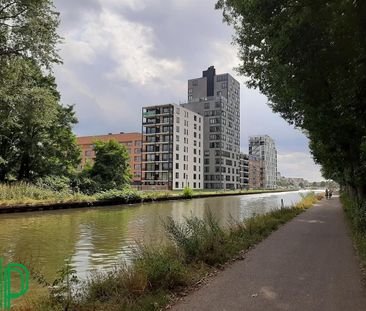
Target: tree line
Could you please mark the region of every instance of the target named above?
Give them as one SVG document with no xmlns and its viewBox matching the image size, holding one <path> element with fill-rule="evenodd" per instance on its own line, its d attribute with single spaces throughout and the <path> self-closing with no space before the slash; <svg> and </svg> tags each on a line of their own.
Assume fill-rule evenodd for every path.
<svg viewBox="0 0 366 311">
<path fill-rule="evenodd" d="M 81 152 L 72 129 L 77 122 L 73 105 L 62 105 L 53 73 L 53 66 L 63 64 L 58 51 L 58 45 L 63 42 L 57 31 L 60 21 L 59 14 L 55 9 L 51 0 L 0 0 L 0 182 L 26 180 L 32 182 L 48 176 L 63 176 L 69 178 L 71 184 L 77 188 L 87 191 L 96 191 L 108 188 L 120 187 L 129 183 L 130 176 L 128 164 L 128 155 L 124 146 L 114 142 L 96 143 L 96 160 L 94 166 L 88 166 L 81 174 L 77 169 L 80 164 Z"/>
<path fill-rule="evenodd" d="M 315 1 L 279 0 L 219 0 L 215 7 L 223 11 L 224 21 L 234 26 L 235 32 L 234 42 L 238 46 L 240 62 L 237 72 L 250 78 L 248 85 L 257 88 L 268 97 L 268 105 L 284 119 L 303 131 L 309 138 L 311 151 L 315 161 L 321 165 L 323 176 L 339 183 L 344 191 L 351 195 L 354 199 L 363 200 L 366 195 L 366 31 L 366 2 L 362 0 L 319 0 Z"/>
</svg>

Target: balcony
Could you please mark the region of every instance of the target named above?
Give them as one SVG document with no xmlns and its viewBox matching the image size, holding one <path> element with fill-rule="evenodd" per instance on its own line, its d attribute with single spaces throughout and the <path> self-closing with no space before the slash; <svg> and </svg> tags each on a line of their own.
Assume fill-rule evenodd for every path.
<svg viewBox="0 0 366 311">
<path fill-rule="evenodd" d="M 143 117 L 147 118 L 150 117 L 154 116 L 158 113 L 155 113 L 158 111 L 154 110 L 147 110 L 149 111 L 144 111 L 143 113 Z"/>
</svg>

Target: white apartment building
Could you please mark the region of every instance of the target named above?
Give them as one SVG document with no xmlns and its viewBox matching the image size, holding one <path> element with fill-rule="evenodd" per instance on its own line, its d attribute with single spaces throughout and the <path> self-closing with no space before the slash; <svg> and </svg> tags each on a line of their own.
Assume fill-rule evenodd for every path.
<svg viewBox="0 0 366 311">
<path fill-rule="evenodd" d="M 203 117 L 199 114 L 175 104 L 163 105 L 144 107 L 142 111 L 142 131 L 143 135 L 142 152 L 142 181 L 143 189 L 163 189 L 170 190 L 181 189 L 188 187 L 195 189 L 203 189 Z"/>
<path fill-rule="evenodd" d="M 261 175 L 263 180 L 261 180 L 261 185 L 263 185 L 263 188 L 271 189 L 275 189 L 277 186 L 276 182 L 277 180 L 277 152 L 274 141 L 272 138 L 267 135 L 259 135 L 257 136 L 251 136 L 249 139 L 249 155 L 254 156 L 262 161 L 262 167 L 263 171 Z"/>
</svg>

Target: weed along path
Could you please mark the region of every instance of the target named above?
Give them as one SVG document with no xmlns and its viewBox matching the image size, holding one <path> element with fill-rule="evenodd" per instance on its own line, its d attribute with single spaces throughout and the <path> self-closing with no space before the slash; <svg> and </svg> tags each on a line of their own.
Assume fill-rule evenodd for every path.
<svg viewBox="0 0 366 311">
<path fill-rule="evenodd" d="M 362 282 L 362 278 L 358 260 L 353 247 L 339 199 L 335 197 L 330 200 L 323 200 L 312 208 L 301 214 L 272 234 L 252 250 L 248 252 L 245 259 L 234 263 L 209 281 L 207 285 L 192 293 L 176 304 L 171 310 L 178 311 L 213 311 L 217 310 L 224 311 L 261 311 L 265 310 L 316 311 L 342 311 L 346 310 L 359 311 L 366 311 L 366 291 Z"/>
</svg>

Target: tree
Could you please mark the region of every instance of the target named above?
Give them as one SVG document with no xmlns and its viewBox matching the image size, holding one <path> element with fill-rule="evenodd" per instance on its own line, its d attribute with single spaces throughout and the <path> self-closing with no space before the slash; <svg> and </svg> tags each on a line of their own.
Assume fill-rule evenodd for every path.
<svg viewBox="0 0 366 311">
<path fill-rule="evenodd" d="M 60 96 L 57 90 L 55 80 L 51 73 L 53 64 L 62 63 L 56 48 L 61 39 L 56 31 L 59 21 L 59 14 L 53 10 L 52 0 L 0 0 L 0 181 L 12 179 L 31 180 L 48 175 L 66 175 L 71 173 L 80 161 L 80 151 L 76 143 L 75 137 L 72 133 L 72 127 L 77 121 L 72 107 L 60 105 Z"/>
<path fill-rule="evenodd" d="M 80 162 L 80 150 L 76 143 L 76 139 L 72 132 L 72 127 L 77 121 L 71 106 L 65 107 L 59 104 L 60 95 L 57 91 L 54 77 L 50 75 L 44 75 L 41 69 L 34 62 L 16 57 L 11 59 L 8 66 L 0 68 L 0 182 L 11 178 L 31 180 L 48 175 L 66 175 L 71 173 Z"/>
<path fill-rule="evenodd" d="M 94 164 L 90 172 L 91 177 L 99 184 L 101 189 L 103 190 L 115 188 L 121 188 L 131 182 L 131 176 L 129 162 L 129 155 L 125 146 L 114 140 L 107 141 L 109 142 L 96 141 L 94 144 L 95 155 L 96 155 Z"/>
<path fill-rule="evenodd" d="M 243 1 L 231 0 L 219 0 L 216 7 L 223 10 L 225 20 L 234 25 L 236 32 L 235 42 L 239 47 L 239 55 L 241 62 L 238 68 L 238 73 L 251 77 L 247 85 L 258 88 L 268 97 L 271 108 L 291 124 L 306 131 L 310 140 L 310 147 L 315 160 L 322 165 L 322 171 L 325 178 L 331 178 L 348 187 L 361 199 L 366 196 L 366 170 L 365 153 L 363 146 L 366 135 L 366 48 L 366 2 L 360 0 L 352 1 L 336 0 L 332 1 L 260 0 Z"/>
<path fill-rule="evenodd" d="M 61 60 L 57 53 L 56 48 L 61 39 L 56 30 L 59 24 L 59 14 L 53 10 L 52 0 L 0 0 L 0 61 L 6 61 L 15 56 L 25 59 L 31 59 L 37 64 L 49 69 L 53 63 L 60 63 Z"/>
</svg>

